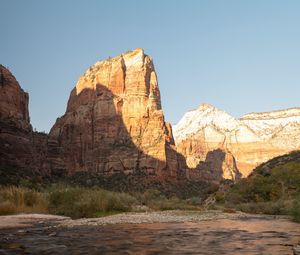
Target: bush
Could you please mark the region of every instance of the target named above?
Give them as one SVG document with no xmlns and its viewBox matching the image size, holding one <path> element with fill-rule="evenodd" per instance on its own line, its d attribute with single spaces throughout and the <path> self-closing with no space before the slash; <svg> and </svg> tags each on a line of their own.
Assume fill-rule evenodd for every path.
<svg viewBox="0 0 300 255">
<path fill-rule="evenodd" d="M 280 201 L 272 202 L 255 202 L 243 203 L 236 205 L 236 209 L 247 213 L 266 214 L 274 215 L 285 214 L 285 209 L 284 211 L 285 206 L 283 201 L 279 200 Z"/>
<path fill-rule="evenodd" d="M 176 197 L 166 198 L 159 190 L 153 189 L 147 189 L 142 195 L 138 196 L 140 199 L 140 203 L 144 204 L 153 210 L 178 210 L 176 209 L 189 210 L 198 209 L 198 207 L 196 207 L 194 203 L 196 199 L 197 198 L 195 198 L 191 200 L 182 200 Z"/>
<path fill-rule="evenodd" d="M 186 200 L 189 204 L 196 206 L 201 206 L 203 201 L 202 200 L 200 197 L 192 197 Z"/>
<path fill-rule="evenodd" d="M 7 215 L 16 213 L 16 208 L 14 204 L 12 202 L 8 201 L 3 201 L 5 202 L 0 202 L 0 215 Z"/>
<path fill-rule="evenodd" d="M 167 198 L 161 198 L 159 199 L 154 199 L 150 201 L 148 201 L 147 206 L 154 210 L 163 210 L 161 211 L 168 210 L 179 210 L 177 209 L 185 210 L 189 210 L 196 209 L 196 207 L 187 203 L 186 201 L 181 200 L 177 198 L 165 199 Z"/>
<path fill-rule="evenodd" d="M 163 198 L 164 197 L 159 190 L 153 189 L 147 189 L 143 194 L 144 202 L 147 203 L 148 201 L 155 200 L 161 198 Z"/>
<path fill-rule="evenodd" d="M 2 215 L 6 214 L 21 213 L 48 213 L 48 203 L 47 196 L 44 194 L 39 192 L 33 191 L 27 188 L 11 186 L 12 187 L 0 187 L 0 214 Z"/>
<path fill-rule="evenodd" d="M 280 164 L 273 164 L 271 168 L 267 168 L 263 165 L 257 168 L 251 176 L 245 179 L 243 179 L 238 183 L 233 185 L 229 191 L 224 195 L 224 200 L 220 199 L 217 202 L 222 203 L 226 206 L 233 207 L 244 212 L 253 213 L 278 214 L 290 214 L 297 220 L 299 217 L 300 211 L 299 198 L 296 198 L 300 191 L 300 162 L 289 162 L 285 163 L 281 162 Z"/>
<path fill-rule="evenodd" d="M 97 188 L 90 188 L 72 187 L 55 185 L 43 192 L 39 192 L 22 187 L 10 186 L 12 187 L 0 187 L 0 215 L 20 213 L 50 213 L 68 216 L 75 218 L 82 217 L 93 217 L 104 214 L 115 212 L 129 211 L 134 203 L 136 203 L 136 199 L 128 194 L 107 191 Z"/>
<path fill-rule="evenodd" d="M 127 194 L 107 191 L 97 188 L 93 188 L 71 187 L 67 187 L 50 192 L 49 201 L 50 204 L 49 207 L 51 213 L 69 216 L 74 218 L 85 217 L 95 217 L 103 212 L 120 212 L 129 211 L 134 203 L 136 203 L 135 198 Z"/>
<path fill-rule="evenodd" d="M 135 193 L 134 196 L 124 193 L 114 192 L 101 189 L 96 187 L 92 188 L 67 186 L 60 184 L 55 184 L 39 192 L 25 187 L 19 187 L 13 186 L 0 188 L 0 215 L 19 213 L 49 213 L 68 216 L 73 218 L 88 217 L 95 217 L 104 216 L 115 213 L 129 211 L 142 205 L 145 205 L 154 210 L 172 210 L 176 209 L 191 210 L 198 209 L 197 205 L 202 201 L 199 197 L 195 197 L 189 200 L 182 200 L 176 197 L 166 198 L 160 191 L 153 189 L 146 190 L 144 193 Z"/>
<path fill-rule="evenodd" d="M 298 196 L 294 201 L 292 205 L 292 207 L 290 213 L 293 218 L 296 222 L 300 222 L 300 196 Z"/>
</svg>

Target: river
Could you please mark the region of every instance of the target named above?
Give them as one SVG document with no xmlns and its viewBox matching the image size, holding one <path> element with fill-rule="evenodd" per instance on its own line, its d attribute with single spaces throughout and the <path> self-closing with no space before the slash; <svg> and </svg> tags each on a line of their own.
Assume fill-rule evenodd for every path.
<svg viewBox="0 0 300 255">
<path fill-rule="evenodd" d="M 52 224 L 46 221 L 36 223 L 29 227 L 0 229 L 0 254 L 98 254 L 194 254 L 201 254 L 206 255 L 210 254 L 237 255 L 243 254 L 252 255 L 289 255 L 293 254 L 293 247 L 300 239 L 300 225 L 285 219 L 279 219 L 267 217 L 248 217 L 239 219 L 225 219 L 206 220 L 195 222 L 181 222 L 128 224 L 90 225 L 83 225 L 68 227 L 54 226 L 48 227 Z"/>
</svg>

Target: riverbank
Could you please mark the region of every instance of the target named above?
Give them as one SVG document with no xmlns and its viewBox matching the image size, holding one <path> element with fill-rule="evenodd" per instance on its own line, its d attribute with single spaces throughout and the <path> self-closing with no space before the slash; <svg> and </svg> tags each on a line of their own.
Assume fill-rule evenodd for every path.
<svg viewBox="0 0 300 255">
<path fill-rule="evenodd" d="M 144 212 L 135 213 L 129 212 L 98 218 L 75 219 L 53 215 L 27 214 L 0 216 L 0 254 L 138 254 L 228 254 L 232 255 L 249 254 L 272 254 L 277 255 L 292 254 L 300 239 L 300 224 L 290 221 L 287 217 L 266 215 L 255 215 L 243 213 L 226 213 L 219 211 L 190 211 L 174 210 L 176 211 Z"/>
<path fill-rule="evenodd" d="M 174 210 L 170 211 L 163 211 L 143 212 L 137 213 L 131 212 L 118 214 L 105 217 L 98 218 L 76 219 L 78 220 L 66 219 L 61 221 L 61 225 L 67 227 L 80 226 L 84 225 L 95 226 L 113 224 L 134 224 L 169 223 L 199 222 L 202 221 L 211 221 L 220 219 L 237 220 L 258 219 L 262 219 L 271 220 L 276 218 L 287 219 L 287 218 L 282 216 L 260 215 L 256 215 L 248 214 L 240 212 L 232 213 L 225 213 L 221 211 L 193 211 Z"/>
<path fill-rule="evenodd" d="M 90 218 L 72 219 L 68 217 L 46 214 L 23 214 L 0 216 L 0 229 L 32 227 L 37 224 L 48 224 L 52 227 L 61 227 L 88 226 L 102 226 L 110 224 L 133 224 L 156 223 L 172 223 L 195 222 L 224 219 L 237 220 L 260 219 L 270 220 L 277 219 L 282 219 L 286 220 L 290 218 L 284 216 L 270 215 L 249 214 L 241 212 L 229 213 L 225 213 L 221 211 L 217 211 L 213 210 L 209 211 L 193 211 L 173 210 L 171 211 L 163 211 L 141 212 L 128 212 L 97 218 Z"/>
</svg>

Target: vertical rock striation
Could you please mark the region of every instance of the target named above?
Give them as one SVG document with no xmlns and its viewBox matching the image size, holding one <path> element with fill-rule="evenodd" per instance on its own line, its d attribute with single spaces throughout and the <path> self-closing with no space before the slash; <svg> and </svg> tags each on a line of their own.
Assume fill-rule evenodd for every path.
<svg viewBox="0 0 300 255">
<path fill-rule="evenodd" d="M 0 157 L 0 162 L 1 168 L 6 167 L 25 167 L 29 165 L 31 161 L 31 134 L 32 130 L 29 119 L 28 104 L 29 99 L 28 94 L 24 92 L 15 78 L 8 69 L 1 65 L 0 66 Z"/>
<path fill-rule="evenodd" d="M 0 117 L 2 121 L 7 120 L 14 122 L 18 125 L 23 129 L 30 130 L 31 128 L 30 124 L 28 106 L 29 98 L 28 93 L 24 92 L 20 86 L 16 79 L 8 69 L 1 65 L 0 66 L 0 95 L 1 99 L 0 104 Z"/>
<path fill-rule="evenodd" d="M 22 172 L 30 170 L 30 172 L 39 172 L 41 168 L 46 155 L 46 142 L 47 138 L 46 135 L 33 132 L 30 122 L 28 107 L 29 97 L 27 93 L 21 88 L 17 80 L 8 69 L 1 65 L 0 66 L 0 165 L 1 175 L 7 175 L 9 171 L 16 172 L 12 174 L 17 174 L 18 170 Z"/>
<path fill-rule="evenodd" d="M 85 171 L 94 172 L 105 175 L 121 172 L 128 174 L 139 171 L 155 174 L 164 178 L 171 177 L 176 178 L 178 173 L 178 165 L 177 154 L 174 149 L 174 143 L 171 128 L 165 121 L 161 107 L 161 102 L 157 79 L 152 59 L 144 53 L 141 48 L 112 58 L 98 62 L 89 68 L 78 81 L 70 96 L 65 114 L 57 120 L 50 132 L 48 143 L 49 168 L 58 174 L 64 171 L 71 175 L 77 171 Z"/>
</svg>

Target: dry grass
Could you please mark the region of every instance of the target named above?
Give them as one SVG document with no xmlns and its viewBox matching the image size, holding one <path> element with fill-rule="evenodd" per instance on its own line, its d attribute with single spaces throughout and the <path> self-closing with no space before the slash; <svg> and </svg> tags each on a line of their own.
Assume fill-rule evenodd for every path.
<svg viewBox="0 0 300 255">
<path fill-rule="evenodd" d="M 162 210 L 160 211 L 169 210 L 196 210 L 200 208 L 195 204 L 195 199 L 191 200 L 183 200 L 176 197 L 168 198 L 165 197 L 159 190 L 153 189 L 148 189 L 143 193 L 138 195 L 137 198 L 140 202 L 140 203 L 145 205 L 152 209 L 153 210 Z"/>
<path fill-rule="evenodd" d="M 11 186 L 12 187 L 0 187 L 0 215 L 10 214 L 23 213 L 48 213 L 48 202 L 46 194 L 31 190 L 27 188 Z"/>
<path fill-rule="evenodd" d="M 136 202 L 136 199 L 128 194 L 108 191 L 98 188 L 69 187 L 62 188 L 56 189 L 50 192 L 49 197 L 49 209 L 50 213 L 62 215 L 70 216 L 74 218 L 85 217 L 95 217 L 101 214 L 111 212 L 119 212 L 130 211 L 132 207 Z"/>
<path fill-rule="evenodd" d="M 40 192 L 24 187 L 11 186 L 3 187 L 0 186 L 0 215 L 14 214 L 19 213 L 48 213 L 69 216 L 73 218 L 90 217 L 97 217 L 120 212 L 132 211 L 139 206 L 145 206 L 153 210 L 172 210 L 176 209 L 191 210 L 200 209 L 195 204 L 195 199 L 191 200 L 182 200 L 176 197 L 170 198 L 166 198 L 160 191 L 151 189 L 147 190 L 143 193 L 136 193 L 134 196 L 124 193 L 108 191 L 97 187 L 92 188 L 80 187 L 76 187 L 65 185 L 53 185 Z"/>
</svg>

